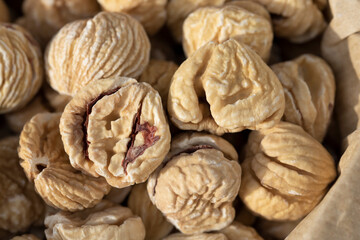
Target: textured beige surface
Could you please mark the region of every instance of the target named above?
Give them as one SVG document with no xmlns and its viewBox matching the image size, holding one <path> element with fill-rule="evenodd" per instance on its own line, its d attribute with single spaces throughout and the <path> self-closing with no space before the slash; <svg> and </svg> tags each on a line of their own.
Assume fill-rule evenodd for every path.
<svg viewBox="0 0 360 240">
<path fill-rule="evenodd" d="M 0 0 L 0 22 L 9 22 L 10 20 L 9 10 L 8 9 L 6 5 L 3 0 Z"/>
<path fill-rule="evenodd" d="M 167 25 L 171 31 L 174 38 L 177 42 L 181 43 L 182 39 L 183 24 L 187 16 L 192 12 L 199 8 L 206 6 L 220 6 L 224 4 L 226 0 L 169 0 L 167 7 Z"/>
<path fill-rule="evenodd" d="M 271 67 L 283 85 L 285 94 L 285 110 L 283 120 L 289 122 L 299 125 L 307 132 L 320 142 L 322 141 L 324 137 L 331 118 L 335 100 L 335 80 L 331 69 L 323 59 L 309 54 L 304 54 L 294 60 L 276 64 Z"/>
<path fill-rule="evenodd" d="M 180 233 L 173 234 L 165 238 L 164 240 L 262 240 L 262 239 L 253 228 L 245 226 L 240 223 L 236 222 L 233 222 L 232 224 L 218 232 L 187 235 Z"/>
<path fill-rule="evenodd" d="M 75 169 L 70 165 L 70 161 L 64 150 L 59 131 L 60 113 L 45 113 L 36 115 L 25 125 L 20 137 L 19 157 L 22 159 L 21 164 L 28 178 L 35 183 L 35 188 L 48 205 L 67 211 L 76 211 L 91 207 L 98 203 L 109 191 L 110 187 L 103 178 L 97 178 L 88 176 Z"/>
<path fill-rule="evenodd" d="M 249 46 L 266 61 L 269 57 L 273 39 L 273 35 L 271 23 L 269 19 L 256 12 L 268 12 L 260 4 L 244 1 L 238 1 L 244 5 L 248 4 L 255 9 L 248 8 L 244 8 L 240 5 L 234 4 L 236 2 L 220 7 L 204 7 L 197 10 L 190 14 L 186 19 L 183 26 L 183 47 L 186 55 L 190 56 L 199 48 L 210 41 L 220 43 L 232 38 L 237 40 Z"/>
<path fill-rule="evenodd" d="M 94 16 L 101 9 L 95 0 L 55 0 L 51 1 L 47 0 L 25 0 L 22 7 L 24 13 L 24 17 L 21 21 L 20 24 L 30 31 L 43 47 L 45 47 L 48 41 L 55 35 L 58 30 L 66 24 L 76 20 L 88 18 Z"/>
<path fill-rule="evenodd" d="M 360 226 L 359 222 L 360 214 L 360 196 L 359 185 L 360 177 L 359 173 L 360 169 L 360 154 L 359 150 L 360 146 L 360 131 L 357 130 L 347 138 L 349 145 L 345 152 L 341 157 L 339 165 L 340 176 L 321 202 L 290 234 L 287 238 L 289 240 L 294 240 L 301 239 L 308 240 L 327 239 L 331 240 L 344 239 L 360 239 Z"/>
<path fill-rule="evenodd" d="M 61 117 L 60 130 L 65 149 L 69 156 L 72 166 L 94 176 L 104 176 L 110 185 L 120 188 L 146 181 L 148 177 L 160 164 L 170 148 L 170 130 L 163 109 L 160 96 L 148 83 L 138 83 L 135 79 L 118 77 L 94 81 L 78 92 L 66 107 Z"/>
<path fill-rule="evenodd" d="M 169 223 L 160 211 L 156 207 L 151 201 L 149 197 L 147 192 L 146 183 L 142 183 L 134 186 L 129 197 L 128 202 L 128 206 L 132 211 L 135 215 L 140 216 L 145 226 L 146 232 L 146 240 L 161 240 L 170 233 L 173 228 L 173 225 Z"/>
<path fill-rule="evenodd" d="M 32 185 L 27 179 L 19 163 L 19 160 L 17 152 L 18 143 L 19 139 L 16 137 L 10 137 L 0 140 L 0 214 L 0 229 L 6 230 L 12 232 L 25 231 L 31 225 L 42 217 L 44 209 L 44 205 L 40 197 L 36 194 Z"/>
<path fill-rule="evenodd" d="M 178 68 L 178 67 L 179 66 L 172 62 L 163 60 L 157 60 L 154 59 L 150 60 L 149 64 L 142 74 L 139 80 L 139 82 L 146 82 L 150 84 L 154 89 L 158 91 L 162 99 L 163 105 L 166 106 L 171 79 Z"/>
<path fill-rule="evenodd" d="M 313 0 L 253 0 L 263 5 L 267 8 L 270 13 L 274 15 L 272 19 L 275 35 L 279 37 L 283 37 L 288 39 L 293 42 L 298 43 L 302 43 L 310 40 L 314 38 L 319 35 L 323 31 L 326 26 L 326 23 L 323 16 L 321 12 L 318 8 L 316 3 L 313 2 Z"/>
<path fill-rule="evenodd" d="M 235 216 L 235 212 L 232 203 L 236 196 L 240 186 L 241 168 L 237 161 L 237 154 L 232 145 L 220 137 L 208 134 L 192 133 L 185 133 L 172 140 L 171 150 L 162 164 L 150 177 L 147 186 L 149 196 L 151 200 L 173 225 L 179 229 L 182 233 L 189 234 L 201 233 L 207 231 L 218 230 L 224 228 L 232 222 Z"/>
<path fill-rule="evenodd" d="M 62 94 L 73 95 L 91 81 L 96 79 L 120 76 L 127 77 L 138 77 L 146 67 L 149 61 L 150 49 L 150 43 L 145 31 L 139 22 L 127 14 L 117 13 L 101 12 L 92 19 L 75 21 L 62 28 L 52 40 L 45 55 L 46 73 L 51 87 Z"/>
<path fill-rule="evenodd" d="M 49 111 L 44 104 L 41 96 L 37 95 L 35 98 L 24 107 L 16 111 L 6 114 L 5 117 L 7 124 L 8 127 L 13 131 L 17 133 L 19 133 L 22 131 L 23 127 L 26 123 L 28 121 L 36 114 Z"/>
<path fill-rule="evenodd" d="M 335 110 L 342 138 L 344 138 L 355 130 L 360 127 L 360 123 L 359 119 L 360 113 L 360 33 L 360 1 L 356 0 L 341 1 L 335 0 L 329 1 L 331 10 L 334 16 L 324 34 L 322 42 L 322 53 L 325 59 L 327 60 L 334 71 L 337 85 L 336 100 Z"/>
<path fill-rule="evenodd" d="M 0 113 L 5 113 L 19 109 L 27 104 L 34 96 L 41 86 L 43 78 L 43 63 L 40 49 L 37 43 L 26 30 L 14 24 L 0 23 L 0 56 L 0 80 L 1 84 L 0 89 Z"/>
<path fill-rule="evenodd" d="M 272 127 L 281 119 L 285 106 L 284 92 L 280 82 L 273 72 L 253 50 L 236 40 L 231 39 L 220 44 L 210 42 L 199 49 L 182 64 L 174 75 L 170 87 L 167 107 L 172 122 L 181 129 L 186 130 L 208 131 L 220 135 L 227 132 L 238 132 L 244 129 L 255 129 Z"/>
<path fill-rule="evenodd" d="M 24 234 L 26 235 L 17 236 L 11 239 L 12 240 L 40 240 L 39 238 L 34 235 L 30 234 Z"/>
<path fill-rule="evenodd" d="M 149 35 L 153 35 L 159 31 L 161 27 L 165 24 L 167 14 L 166 13 L 166 8 L 167 0 L 98 0 L 98 1 L 104 10 L 114 12 L 121 12 L 126 13 L 137 19 L 144 27 L 146 31 Z"/>
<path fill-rule="evenodd" d="M 45 232 L 47 240 L 107 240 L 111 239 L 132 240 L 143 240 L 145 237 L 145 229 L 140 217 L 134 216 L 130 209 L 104 200 L 93 208 L 73 213 L 62 211 L 54 215 L 46 217 L 45 222 L 46 229 Z"/>
<path fill-rule="evenodd" d="M 248 208 L 257 214 L 269 220 L 296 220 L 308 214 L 318 203 L 327 191 L 328 184 L 334 180 L 336 176 L 335 164 L 331 156 L 323 146 L 308 134 L 300 127 L 291 123 L 281 122 L 273 128 L 251 132 L 245 151 L 246 155 L 245 160 L 242 164 L 243 171 L 242 184 L 239 194 L 242 200 Z"/>
</svg>

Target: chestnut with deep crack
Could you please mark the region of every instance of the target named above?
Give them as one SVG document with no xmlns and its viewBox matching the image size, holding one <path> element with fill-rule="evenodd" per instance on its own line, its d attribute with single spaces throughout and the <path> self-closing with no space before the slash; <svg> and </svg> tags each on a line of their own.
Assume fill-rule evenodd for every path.
<svg viewBox="0 0 360 240">
<path fill-rule="evenodd" d="M 93 106 L 100 100 L 104 97 L 110 95 L 114 94 L 116 92 L 121 88 L 119 87 L 108 91 L 101 94 L 97 97 L 90 101 L 86 106 L 86 111 L 84 117 L 83 130 L 84 136 L 83 134 L 84 150 L 84 155 L 86 160 L 90 160 L 89 157 L 88 152 L 88 148 L 90 143 L 87 139 L 87 130 L 89 118 L 90 113 L 91 114 Z"/>
<path fill-rule="evenodd" d="M 125 157 L 122 163 L 122 165 L 126 174 L 127 174 L 127 165 L 132 162 L 138 157 L 143 154 L 145 150 L 155 144 L 160 138 L 159 136 L 155 136 L 155 131 L 156 133 L 157 129 L 155 126 L 151 126 L 148 122 L 144 122 L 143 124 L 140 124 L 140 118 L 142 107 L 142 102 L 139 107 L 139 109 L 134 118 L 133 126 L 132 131 L 130 135 L 130 139 Z M 134 148 L 134 144 L 136 136 L 139 132 L 142 132 L 145 143 L 139 146 L 135 147 Z"/>
<path fill-rule="evenodd" d="M 157 129 L 155 126 L 151 126 L 147 121 L 140 125 L 140 118 L 142 106 L 141 102 L 139 109 L 134 118 L 133 123 L 132 131 L 130 135 L 130 140 L 127 147 L 127 151 L 124 159 L 122 163 L 122 166 L 124 169 L 125 174 L 127 174 L 127 165 L 133 161 L 144 153 L 146 149 L 154 145 L 160 138 L 160 136 L 154 136 Z M 87 130 L 90 113 L 91 114 L 93 106 L 100 100 L 104 97 L 116 93 L 120 88 L 120 87 L 108 91 L 101 94 L 97 97 L 90 101 L 86 106 L 86 110 L 84 118 L 83 128 L 84 138 L 83 136 L 84 148 L 84 155 L 87 160 L 89 160 L 88 148 L 90 143 L 87 138 Z M 134 148 L 134 144 L 136 136 L 141 131 L 143 136 L 145 143 L 139 146 L 135 147 Z"/>
</svg>

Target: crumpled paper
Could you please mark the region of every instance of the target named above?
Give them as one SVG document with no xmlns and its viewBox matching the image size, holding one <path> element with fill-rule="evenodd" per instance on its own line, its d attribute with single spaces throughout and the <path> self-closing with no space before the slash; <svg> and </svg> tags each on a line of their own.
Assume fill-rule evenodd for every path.
<svg viewBox="0 0 360 240">
<path fill-rule="evenodd" d="M 341 136 L 343 139 L 356 129 L 360 127 L 360 55 L 360 0 L 330 0 L 329 2 L 333 18 L 324 34 L 322 42 L 322 53 L 324 57 L 330 64 L 335 74 L 337 87 L 335 111 L 339 125 Z"/>
</svg>

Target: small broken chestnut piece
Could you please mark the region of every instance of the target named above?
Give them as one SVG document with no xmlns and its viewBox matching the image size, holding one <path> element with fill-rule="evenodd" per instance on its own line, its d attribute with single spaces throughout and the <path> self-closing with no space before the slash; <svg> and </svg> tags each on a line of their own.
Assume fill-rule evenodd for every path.
<svg viewBox="0 0 360 240">
<path fill-rule="evenodd" d="M 150 174 L 160 165 L 170 148 L 170 132 L 161 101 L 160 95 L 148 83 L 138 83 L 135 79 L 120 77 L 116 77 L 92 82 L 77 93 L 66 107 L 60 121 L 60 130 L 66 151 L 69 155 L 72 166 L 86 173 L 96 177 L 103 176 L 111 186 L 121 188 L 146 181 Z"/>
</svg>

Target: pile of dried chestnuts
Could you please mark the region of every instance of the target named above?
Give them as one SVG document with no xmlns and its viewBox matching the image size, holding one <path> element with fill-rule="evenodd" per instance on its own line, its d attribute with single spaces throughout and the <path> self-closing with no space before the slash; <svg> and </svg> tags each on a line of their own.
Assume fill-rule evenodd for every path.
<svg viewBox="0 0 360 240">
<path fill-rule="evenodd" d="M 360 239 L 360 174 L 360 70 L 360 0 L 42 0 L 0 0 L 0 239 L 29 240 L 47 239 L 52 240 L 165 240 Z"/>
</svg>

